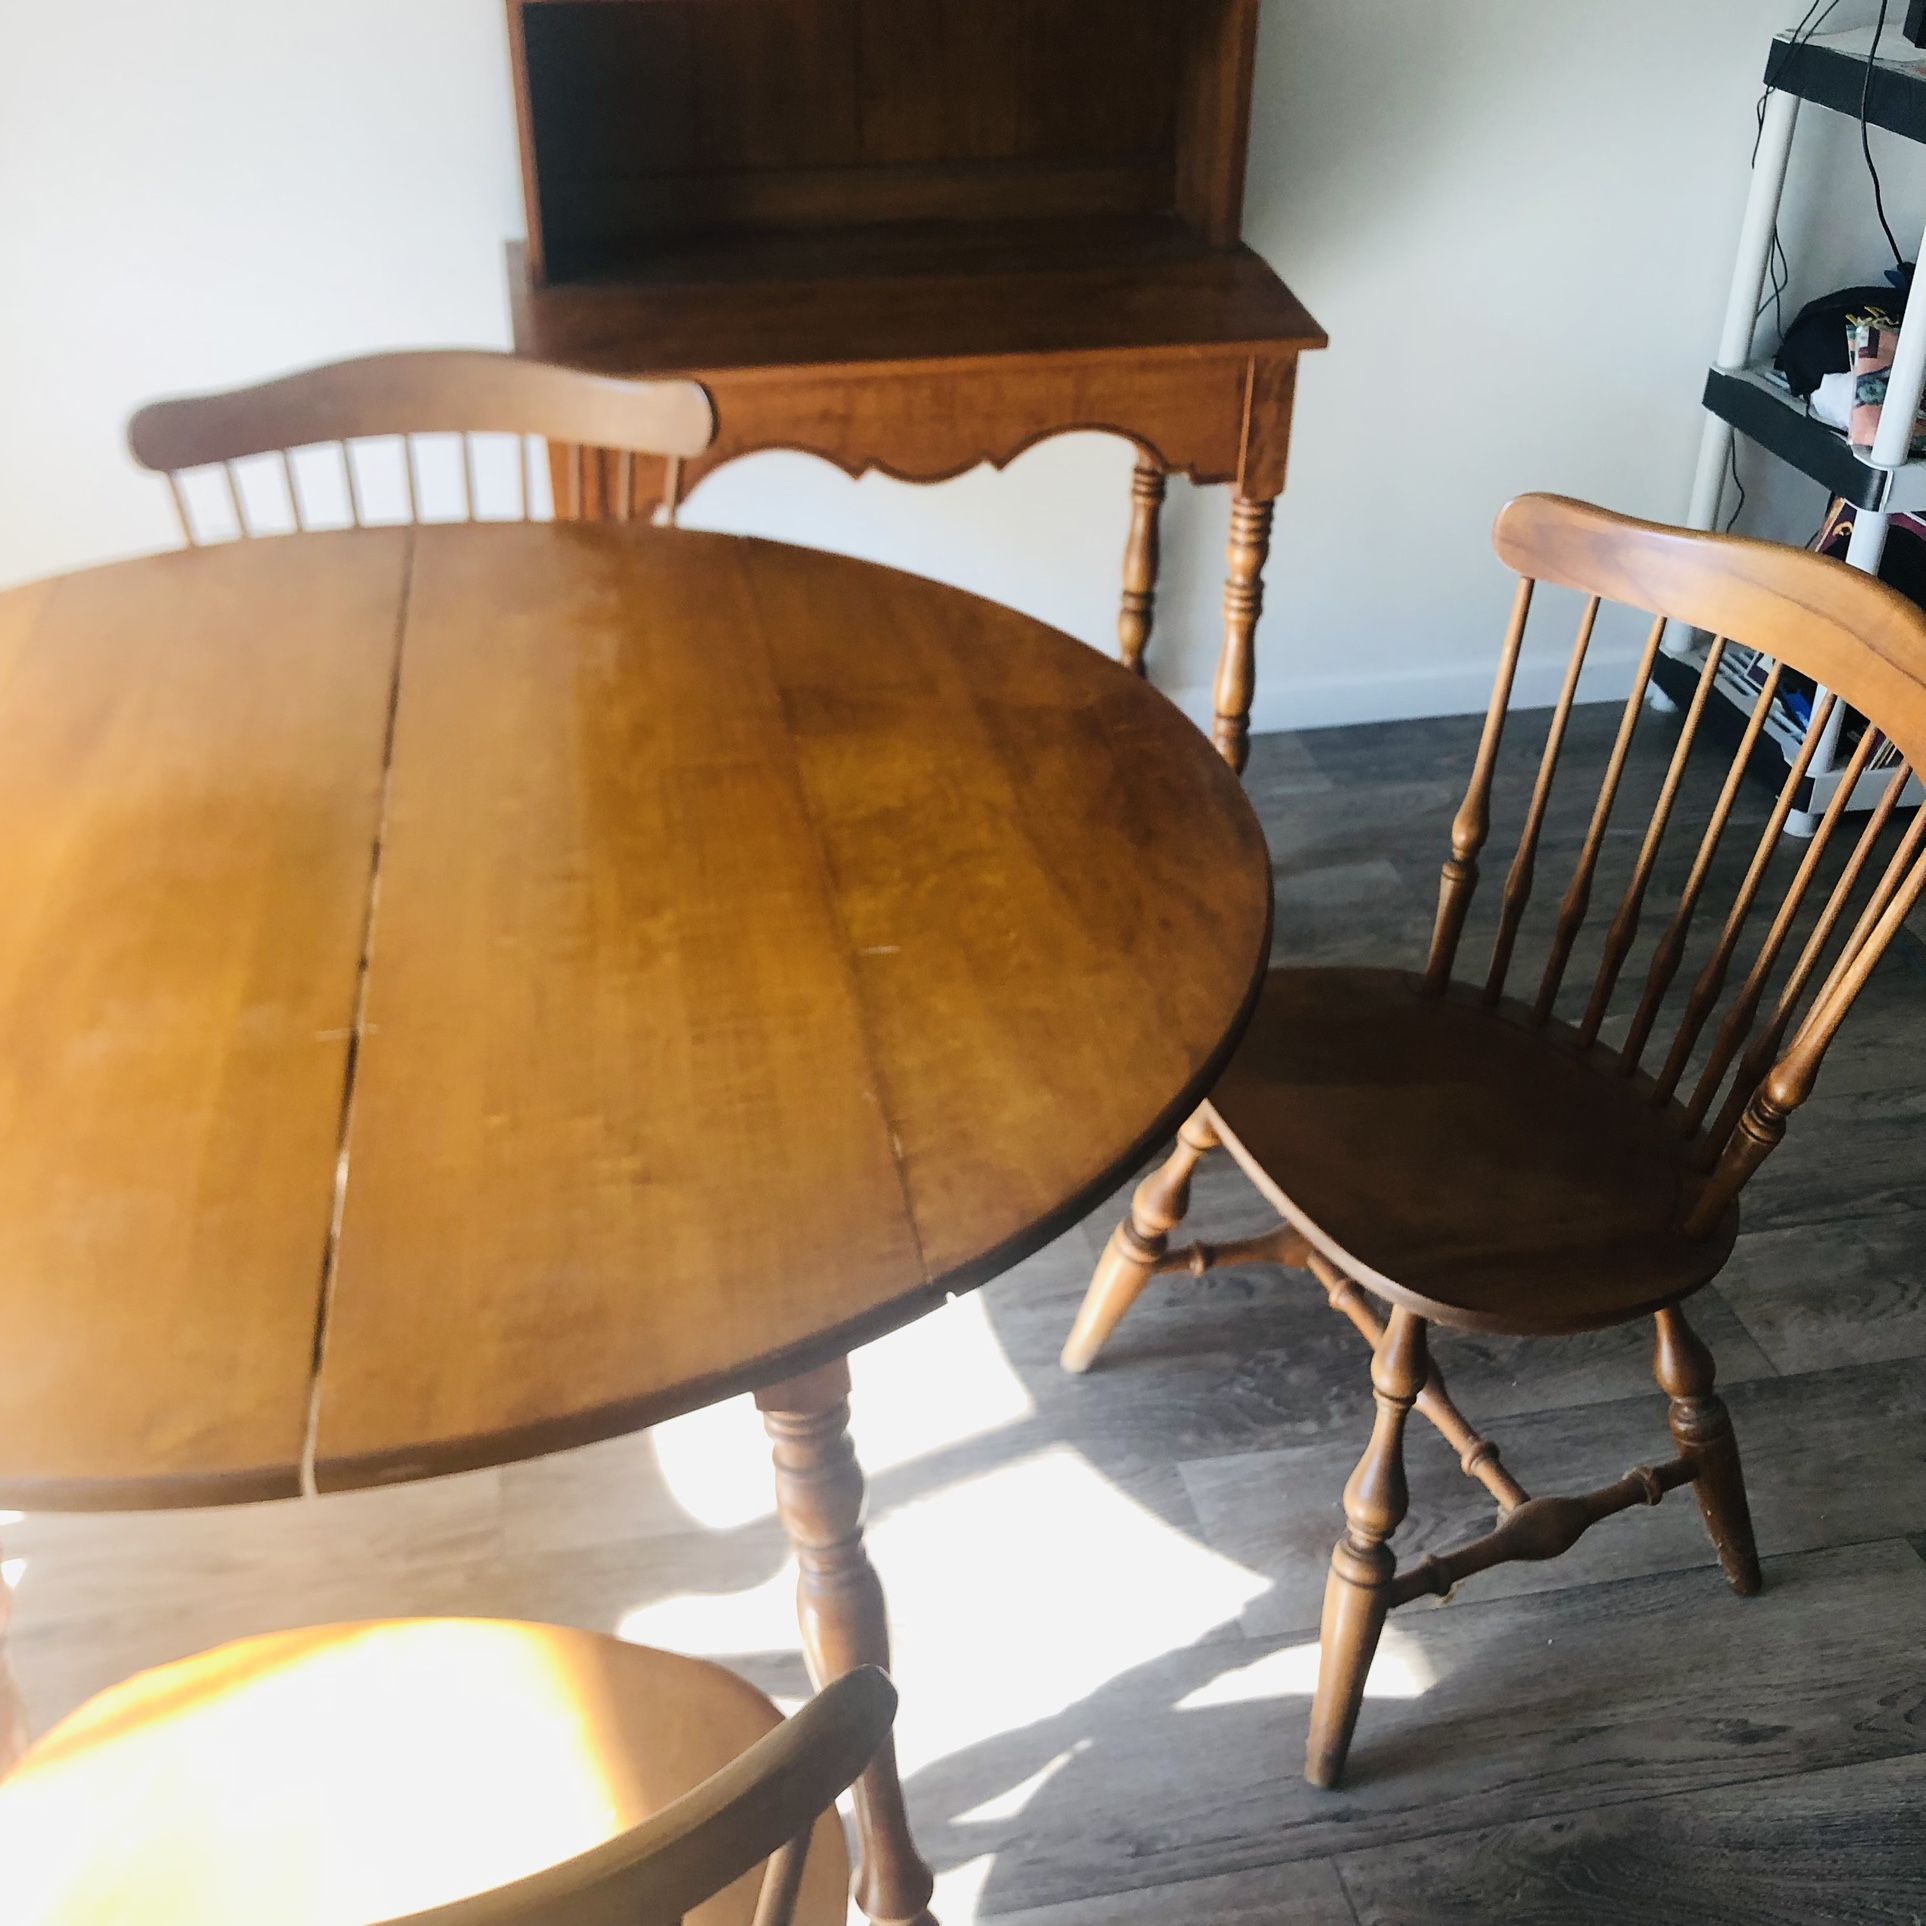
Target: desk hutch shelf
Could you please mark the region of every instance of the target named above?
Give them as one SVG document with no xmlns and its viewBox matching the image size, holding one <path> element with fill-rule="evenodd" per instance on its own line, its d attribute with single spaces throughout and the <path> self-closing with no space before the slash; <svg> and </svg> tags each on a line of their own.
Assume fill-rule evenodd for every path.
<svg viewBox="0 0 1926 1926">
<path fill-rule="evenodd" d="M 508 264 L 518 349 L 611 372 L 685 373 L 706 383 L 718 403 L 719 439 L 699 462 L 637 474 L 590 461 L 576 508 L 591 517 L 673 507 L 708 471 L 756 448 L 801 448 L 858 475 L 873 467 L 914 482 L 941 480 L 1072 429 L 1111 430 L 1136 444 L 1119 632 L 1123 658 L 1141 671 L 1151 627 L 1158 557 L 1157 520 L 1168 472 L 1234 489 L 1225 643 L 1214 700 L 1218 746 L 1241 767 L 1251 695 L 1251 651 L 1273 503 L 1283 486 L 1296 361 L 1325 337 L 1278 277 L 1240 238 L 1258 0 L 508 0 L 529 233 Z"/>
</svg>

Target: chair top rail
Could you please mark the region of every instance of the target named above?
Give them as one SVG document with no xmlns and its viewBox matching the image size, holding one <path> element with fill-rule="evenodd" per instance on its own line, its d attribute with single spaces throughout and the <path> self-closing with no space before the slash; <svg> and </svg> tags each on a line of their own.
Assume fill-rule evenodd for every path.
<svg viewBox="0 0 1926 1926">
<path fill-rule="evenodd" d="M 1522 575 L 1646 610 L 1760 650 L 1835 692 L 1883 731 L 1916 768 L 1926 750 L 1926 614 L 1887 585 L 1839 561 L 1779 544 L 1677 529 L 1637 520 L 1564 497 L 1536 493 L 1517 498 L 1500 511 L 1493 539 L 1498 557 Z"/>
<path fill-rule="evenodd" d="M 898 1699 L 893 1684 L 877 1667 L 862 1667 L 833 1682 L 749 1751 L 637 1827 L 573 1860 L 492 1892 L 386 1922 L 384 1926 L 659 1926 L 669 1925 L 802 1837 L 870 1762 L 888 1735 Z"/>
<path fill-rule="evenodd" d="M 624 379 L 488 351 L 459 349 L 397 352 L 339 361 L 243 388 L 155 402 L 136 412 L 128 427 L 129 448 L 143 468 L 170 473 L 326 442 L 428 433 L 503 433 L 671 458 L 693 458 L 708 449 L 716 433 L 713 404 L 700 384 L 682 380 Z"/>
</svg>

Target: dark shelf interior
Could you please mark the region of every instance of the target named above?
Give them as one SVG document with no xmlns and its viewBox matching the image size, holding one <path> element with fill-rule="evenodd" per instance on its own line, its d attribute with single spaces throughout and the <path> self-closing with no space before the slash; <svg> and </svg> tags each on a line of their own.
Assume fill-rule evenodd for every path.
<svg viewBox="0 0 1926 1926">
<path fill-rule="evenodd" d="M 531 201 L 531 253 L 538 282 L 760 275 L 786 254 L 804 274 L 812 237 L 826 235 L 844 262 L 870 248 L 879 274 L 1008 255 L 1032 229 L 1037 252 L 1138 249 L 1157 259 L 1183 247 L 1234 246 L 1239 222 L 1255 0 L 755 0 L 523 0 L 514 12 Z"/>
</svg>

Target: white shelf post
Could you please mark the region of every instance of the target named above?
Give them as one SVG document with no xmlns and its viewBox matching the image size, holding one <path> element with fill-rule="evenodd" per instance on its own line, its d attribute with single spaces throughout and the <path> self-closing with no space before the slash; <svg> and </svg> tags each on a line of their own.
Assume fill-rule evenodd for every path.
<svg viewBox="0 0 1926 1926">
<path fill-rule="evenodd" d="M 1744 368 L 1750 360 L 1800 103 L 1795 95 L 1776 89 L 1768 93 L 1715 366 L 1728 372 Z M 1687 526 L 1709 531 L 1717 521 L 1734 432 L 1729 423 L 1707 412 L 1687 516 Z"/>
</svg>

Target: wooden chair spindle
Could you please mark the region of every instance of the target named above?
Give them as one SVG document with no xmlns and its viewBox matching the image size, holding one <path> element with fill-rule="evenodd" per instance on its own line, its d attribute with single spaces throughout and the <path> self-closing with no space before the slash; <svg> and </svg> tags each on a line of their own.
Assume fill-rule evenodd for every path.
<svg viewBox="0 0 1926 1926">
<path fill-rule="evenodd" d="M 351 443 L 344 439 L 338 442 L 352 525 L 357 528 L 366 527 L 365 508 L 358 471 Z"/>
<path fill-rule="evenodd" d="M 191 548 L 202 546 L 194 522 L 180 475 L 173 471 L 168 471 L 166 478 L 176 516 L 186 545 Z"/>
<path fill-rule="evenodd" d="M 1749 1098 L 1687 1223 L 1688 1232 L 1706 1235 L 1783 1138 L 1790 1115 L 1808 1098 L 1834 1035 L 1897 930 L 1915 908 L 1926 885 L 1926 808 L 1916 813 L 1859 922 L 1788 1049 Z"/>
<path fill-rule="evenodd" d="M 1477 857 L 1489 833 L 1489 801 L 1494 771 L 1535 585 L 1530 578 L 1520 576 L 1490 706 L 1487 711 L 1471 781 L 1451 829 L 1452 852 L 1441 872 L 1439 903 L 1425 981 L 1427 990 L 1440 994 L 1447 985 L 1478 874 Z"/>
<path fill-rule="evenodd" d="M 254 532 L 244 507 L 243 500 L 235 463 L 230 459 L 221 464 L 227 496 L 234 519 L 237 539 L 253 539 Z"/>
<path fill-rule="evenodd" d="M 1714 639 L 1686 714 L 1625 893 L 1609 927 L 1593 988 L 1579 1031 L 1580 1043 L 1588 1049 L 1595 1043 L 1623 967 L 1637 933 L 1653 870 L 1725 647 L 1724 637 Z"/>
<path fill-rule="evenodd" d="M 1724 986 L 1733 955 L 1768 868 L 1778 850 L 1784 827 L 1813 759 L 1833 699 L 1829 697 L 1815 710 L 1810 729 L 1782 784 L 1739 889 L 1725 917 L 1717 944 L 1702 966 L 1689 995 L 1686 1008 L 1652 1093 L 1652 1102 L 1659 1106 L 1669 1102 Z"/>
<path fill-rule="evenodd" d="M 1766 1074 L 1817 965 L 1875 847 L 1887 826 L 1911 775 L 1908 765 L 1900 764 L 1854 844 L 1853 850 L 1777 999 L 1772 1015 L 1745 1047 L 1724 1106 L 1708 1133 L 1701 1160 L 1709 1167 L 1734 1128 L 1750 1094 Z M 1870 902 L 1840 955 L 1849 956 L 1855 943 L 1862 940 L 1874 905 Z"/>
<path fill-rule="evenodd" d="M 1769 980 L 1848 801 L 1870 759 L 1875 739 L 1870 729 L 1864 733 L 1811 838 L 1807 842 L 1750 967 L 1715 1034 L 1714 1043 L 1685 1112 L 1688 1128 L 1695 1130 L 1700 1126 L 1718 1089 L 1750 1031 Z"/>
<path fill-rule="evenodd" d="M 1668 622 L 1662 615 L 1653 623 L 1624 707 L 1585 839 L 1574 872 L 1561 903 L 1552 949 L 1532 1010 L 1533 1023 L 1543 1025 L 1550 1017 L 1574 942 L 1588 908 L 1594 873 L 1652 670 Z"/>
<path fill-rule="evenodd" d="M 279 464 L 289 503 L 292 522 L 296 532 L 306 532 L 309 525 L 305 513 L 290 450 L 278 451 Z"/>
<path fill-rule="evenodd" d="M 471 433 L 465 433 L 460 437 L 463 458 L 462 473 L 464 500 L 464 519 L 472 523 L 480 519 L 480 484 L 477 460 L 477 437 Z"/>
<path fill-rule="evenodd" d="M 407 519 L 411 524 L 420 522 L 420 512 L 415 443 L 412 434 L 404 434 L 399 437 L 402 471 L 406 502 Z"/>
<path fill-rule="evenodd" d="M 1777 694 L 1784 670 L 1775 661 L 1749 715 L 1681 893 L 1678 905 L 1654 954 L 1645 987 L 1617 1062 L 1620 1075 L 1631 1075 L 1637 1068 L 1662 1004 L 1681 963 L 1702 891 L 1754 751 Z"/>
<path fill-rule="evenodd" d="M 1506 880 L 1499 926 L 1496 934 L 1484 994 L 1486 1003 L 1495 1003 L 1501 998 L 1522 916 L 1530 898 L 1540 835 L 1580 675 L 1602 603 L 1595 595 L 1587 601 L 1548 730 L 1523 830 Z"/>
</svg>

